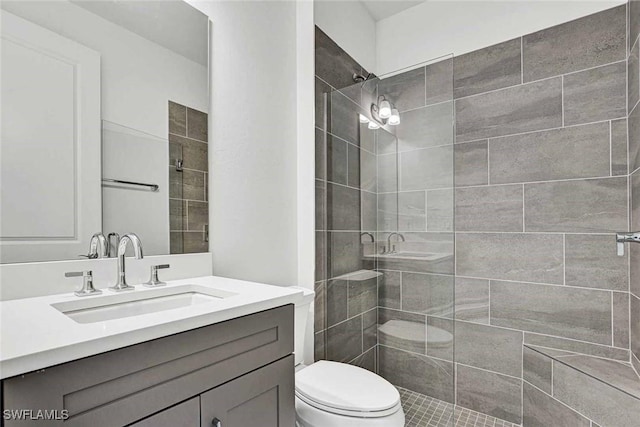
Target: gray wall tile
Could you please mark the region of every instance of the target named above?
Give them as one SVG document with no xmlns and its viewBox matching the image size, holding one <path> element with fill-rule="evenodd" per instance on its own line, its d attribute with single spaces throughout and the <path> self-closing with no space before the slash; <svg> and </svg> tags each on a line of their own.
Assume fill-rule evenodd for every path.
<svg viewBox="0 0 640 427">
<path fill-rule="evenodd" d="M 363 313 L 362 317 L 363 321 L 363 348 L 366 353 L 371 349 L 374 349 L 377 344 L 377 326 L 378 312 L 377 308 L 373 308 L 373 309 Z"/>
<path fill-rule="evenodd" d="M 455 279 L 455 316 L 456 320 L 463 320 L 476 323 L 489 324 L 489 281 L 482 279 L 476 279 L 457 277 Z"/>
<path fill-rule="evenodd" d="M 321 129 L 315 128 L 315 177 L 318 179 L 326 179 L 326 169 L 325 134 Z"/>
<path fill-rule="evenodd" d="M 571 125 L 620 118 L 626 116 L 626 61 L 616 63 L 564 76 L 564 125 Z"/>
<path fill-rule="evenodd" d="M 640 299 L 635 295 L 630 295 L 630 320 L 631 328 L 630 332 L 631 350 L 636 358 L 640 359 Z"/>
<path fill-rule="evenodd" d="M 378 92 L 379 96 L 384 96 L 401 112 L 425 106 L 425 71 L 424 66 L 416 69 L 396 74 L 390 77 L 382 78 L 378 83 Z"/>
<path fill-rule="evenodd" d="M 347 143 L 341 139 L 327 133 L 326 138 L 326 179 L 329 181 L 345 185 L 347 185 L 348 176 L 347 155 Z"/>
<path fill-rule="evenodd" d="M 455 185 L 458 187 L 463 186 L 484 185 L 488 183 L 488 154 L 487 141 L 482 141 L 472 142 L 461 144 L 456 144 L 454 148 L 455 152 Z"/>
<path fill-rule="evenodd" d="M 427 316 L 427 355 L 433 357 L 449 361 L 454 361 L 454 327 L 453 320 L 444 318 Z"/>
<path fill-rule="evenodd" d="M 552 394 L 552 359 L 544 354 L 525 346 L 523 348 L 523 379 L 537 387 L 548 394 Z M 525 408 L 527 403 L 525 399 Z"/>
<path fill-rule="evenodd" d="M 508 185 L 506 186 L 498 186 L 463 188 L 455 189 L 455 217 L 456 231 L 510 231 L 523 232 L 523 185 Z"/>
<path fill-rule="evenodd" d="M 426 94 L 426 99 L 427 105 L 448 101 L 453 99 L 453 60 L 450 58 L 425 66 Z"/>
<path fill-rule="evenodd" d="M 195 169 L 201 171 L 208 171 L 208 145 L 203 142 L 170 134 L 169 137 L 170 144 L 179 144 L 181 148 L 182 152 L 181 152 L 184 163 L 183 167 L 190 169 Z"/>
<path fill-rule="evenodd" d="M 573 286 L 609 289 L 623 291 L 628 290 L 628 264 L 627 257 L 617 257 L 613 243 L 613 237 L 609 235 L 574 235 L 568 234 L 565 241 L 566 285 Z"/>
<path fill-rule="evenodd" d="M 401 191 L 433 189 L 438 188 L 453 187 L 453 146 L 437 147 L 429 148 L 400 153 L 399 167 L 400 185 L 399 187 Z"/>
<path fill-rule="evenodd" d="M 521 393 L 522 381 L 515 378 L 458 364 L 456 368 L 457 372 L 457 404 L 467 408 L 517 424 L 521 424 Z"/>
<path fill-rule="evenodd" d="M 513 87 L 456 100 L 456 142 L 461 142 L 558 127 L 562 125 L 562 87 L 560 78 L 555 78 Z"/>
<path fill-rule="evenodd" d="M 508 41 L 468 53 L 454 58 L 454 97 L 458 98 L 515 85 L 521 84 L 521 38 Z"/>
<path fill-rule="evenodd" d="M 628 360 L 630 351 L 611 347 L 573 340 L 525 332 L 525 343 L 531 345 L 558 349 L 586 354 L 618 360 Z"/>
<path fill-rule="evenodd" d="M 379 344 L 395 348 L 422 354 L 426 354 L 426 316 L 417 314 L 383 308 L 379 308 L 378 315 L 378 330 Z"/>
<path fill-rule="evenodd" d="M 347 156 L 348 164 L 347 162 L 348 172 L 348 185 L 356 188 L 360 188 L 361 177 L 360 176 L 361 167 L 360 162 L 360 149 L 352 144 L 347 144 Z"/>
<path fill-rule="evenodd" d="M 451 276 L 403 272 L 402 277 L 402 309 L 406 311 L 417 312 L 438 316 L 451 317 L 453 308 L 454 288 L 454 278 Z"/>
<path fill-rule="evenodd" d="M 377 227 L 377 197 L 375 193 L 371 193 L 364 191 L 360 191 L 361 203 L 361 209 L 362 223 L 361 227 L 362 231 L 368 231 L 372 232 L 376 231 Z"/>
<path fill-rule="evenodd" d="M 629 316 L 630 312 L 629 299 L 629 294 L 626 292 L 613 292 L 613 345 L 622 348 L 629 348 L 629 339 L 630 327 Z"/>
<path fill-rule="evenodd" d="M 363 368 L 375 373 L 376 369 L 376 352 L 375 348 L 372 348 L 367 351 L 349 363 L 356 366 Z"/>
<path fill-rule="evenodd" d="M 398 191 L 398 158 L 396 154 L 377 155 L 377 185 L 379 193 L 388 192 L 393 192 Z"/>
<path fill-rule="evenodd" d="M 362 317 L 358 316 L 327 329 L 327 358 L 334 361 L 347 362 L 352 360 L 362 353 L 363 338 L 362 327 Z"/>
<path fill-rule="evenodd" d="M 316 231 L 315 236 L 315 280 L 317 281 L 324 280 L 327 275 L 328 263 L 327 258 L 327 233 L 324 231 Z"/>
<path fill-rule="evenodd" d="M 346 280 L 328 280 L 326 283 L 326 310 L 327 328 L 347 319 L 348 317 L 347 307 L 348 299 L 348 284 Z"/>
<path fill-rule="evenodd" d="M 209 222 L 209 205 L 207 202 L 187 201 L 187 229 L 191 231 L 198 231 L 203 232 L 205 231 L 205 227 Z"/>
<path fill-rule="evenodd" d="M 170 232 L 170 254 L 180 254 L 184 253 L 183 236 L 183 232 Z"/>
<path fill-rule="evenodd" d="M 330 85 L 329 85 L 321 79 L 315 76 L 315 90 L 314 97 L 315 105 L 314 103 L 315 111 L 315 126 L 321 129 L 325 129 L 326 109 L 327 107 L 326 102 L 328 102 L 325 98 L 325 94 L 329 93 L 332 89 Z"/>
<path fill-rule="evenodd" d="M 457 321 L 455 325 L 455 356 L 456 362 L 513 376 L 520 377 L 522 372 L 522 351 L 523 336 L 522 332 L 485 325 Z"/>
<path fill-rule="evenodd" d="M 379 374 L 393 384 L 451 403 L 454 401 L 453 395 L 454 375 L 452 363 L 384 346 L 379 346 Z M 425 382 L 425 378 L 430 379 Z"/>
<path fill-rule="evenodd" d="M 326 329 L 327 325 L 326 318 L 326 282 L 321 281 L 314 284 L 314 332 L 318 332 L 322 330 Z"/>
<path fill-rule="evenodd" d="M 205 236 L 203 232 L 187 232 L 183 231 L 183 247 L 184 253 L 194 253 L 209 252 L 209 244 L 205 240 Z"/>
<path fill-rule="evenodd" d="M 627 119 L 621 119 L 619 120 L 615 120 L 611 122 L 611 171 L 613 176 L 628 175 L 628 162 L 627 155 L 628 151 L 627 136 Z"/>
<path fill-rule="evenodd" d="M 599 424 L 614 427 L 626 427 L 635 425 L 640 417 L 640 407 L 638 400 L 612 387 L 577 370 L 558 362 L 554 362 L 554 397 L 585 415 Z"/>
<path fill-rule="evenodd" d="M 359 145 L 359 128 L 360 130 L 359 116 L 361 109 L 350 99 L 340 92 L 331 92 L 329 101 L 330 103 L 330 119 L 327 124 L 327 128 L 332 134 L 341 138 L 351 143 Z"/>
<path fill-rule="evenodd" d="M 554 180 L 561 179 L 609 176 L 610 172 L 610 131 L 608 122 L 525 134 L 493 139 L 489 140 L 489 153 L 491 161 L 490 172 L 491 184 Z"/>
<path fill-rule="evenodd" d="M 405 231 L 426 231 L 426 212 L 425 191 L 417 191 L 415 192 L 403 192 L 398 194 L 398 229 Z"/>
<path fill-rule="evenodd" d="M 422 148 L 452 144 L 454 139 L 453 130 L 453 104 L 450 102 L 444 102 L 426 107 L 414 109 L 400 114 L 401 118 L 401 123 L 396 129 L 396 134 L 398 138 L 398 149 L 401 151 L 407 151 Z"/>
<path fill-rule="evenodd" d="M 628 134 L 629 156 L 629 171 L 632 172 L 639 168 L 640 168 L 640 108 L 636 107 L 631 113 L 628 118 Z"/>
<path fill-rule="evenodd" d="M 186 106 L 170 101 L 168 103 L 169 129 L 169 133 L 182 136 L 186 136 Z"/>
<path fill-rule="evenodd" d="M 324 330 L 314 334 L 314 361 L 322 360 L 326 359 L 326 348 L 325 343 L 326 331 Z"/>
<path fill-rule="evenodd" d="M 614 232 L 618 230 L 625 230 L 627 226 L 627 177 L 615 177 L 617 178 L 583 180 L 532 184 L 525 184 L 525 231 L 589 232 Z"/>
<path fill-rule="evenodd" d="M 626 6 L 620 6 L 604 12 L 598 13 L 528 35 L 524 37 L 523 42 L 524 81 L 526 82 L 580 70 L 619 61 L 625 59 L 626 45 Z"/>
<path fill-rule="evenodd" d="M 169 172 L 169 192 L 173 198 L 178 198 L 203 201 L 205 200 L 205 186 L 204 173 L 199 171 L 185 170 L 181 172 L 177 172 L 174 167 L 170 167 Z"/>
<path fill-rule="evenodd" d="M 315 184 L 315 226 L 316 230 L 325 230 L 326 228 L 325 220 L 326 210 L 326 188 L 327 184 L 326 181 L 323 181 L 316 179 Z"/>
<path fill-rule="evenodd" d="M 640 96 L 640 43 L 636 42 L 630 52 L 627 63 L 627 76 L 628 82 L 627 86 L 628 90 L 628 110 L 629 112 L 635 107 L 639 100 Z"/>
<path fill-rule="evenodd" d="M 377 281 L 375 277 L 371 279 L 358 281 L 348 280 L 348 316 L 351 317 L 368 311 L 377 306 Z"/>
<path fill-rule="evenodd" d="M 327 186 L 327 226 L 329 230 L 351 230 L 356 231 L 360 230 L 361 225 L 360 218 L 360 191 L 356 189 L 351 188 L 329 183 Z"/>
<path fill-rule="evenodd" d="M 186 201 L 181 200 L 169 199 L 170 217 L 170 231 L 179 231 L 187 229 L 186 219 Z"/>
<path fill-rule="evenodd" d="M 353 74 L 362 72 L 361 66 L 342 49 L 321 30 L 316 25 L 315 30 L 315 74 L 331 85 L 336 88 L 343 88 L 353 84 L 352 78 Z"/>
<path fill-rule="evenodd" d="M 373 192 L 377 192 L 377 161 L 375 155 L 365 150 L 360 150 L 360 183 L 359 185 L 362 190 Z"/>
<path fill-rule="evenodd" d="M 391 308 L 400 309 L 401 275 L 402 273 L 398 271 L 393 271 L 381 270 L 382 276 L 379 276 L 378 281 L 378 302 L 380 306 Z"/>
<path fill-rule="evenodd" d="M 187 108 L 187 136 L 190 138 L 195 139 L 202 142 L 208 142 L 208 116 L 206 113 L 192 109 L 193 108 Z"/>
<path fill-rule="evenodd" d="M 378 194 L 377 218 L 378 222 L 378 231 L 398 231 L 398 193 L 387 193 L 385 194 Z"/>
<path fill-rule="evenodd" d="M 548 395 L 525 382 L 523 385 L 523 426 L 528 427 L 546 427 L 553 426 L 576 427 L 591 427 L 590 421 Z"/>
<path fill-rule="evenodd" d="M 491 324 L 527 331 L 580 340 L 594 343 L 611 345 L 612 340 L 611 293 L 604 291 L 524 283 L 491 281 L 490 308 Z"/>
<path fill-rule="evenodd" d="M 481 278 L 489 278 L 509 280 L 522 280 L 558 284 L 562 284 L 563 278 L 563 237 L 558 235 L 528 234 L 460 233 L 456 235 L 457 275 Z"/>
<path fill-rule="evenodd" d="M 356 271 L 361 269 L 362 262 L 360 236 L 358 232 L 328 232 L 329 251 L 330 255 L 329 260 L 329 277 L 335 277 Z"/>
<path fill-rule="evenodd" d="M 638 39 L 638 36 L 640 32 L 640 0 L 629 0 L 629 15 L 630 19 L 629 26 L 629 35 L 630 43 L 634 43 L 634 41 Z"/>
<path fill-rule="evenodd" d="M 442 189 L 440 190 L 430 190 L 426 192 L 427 204 L 427 230 L 436 232 L 439 231 L 453 231 L 454 227 L 454 193 L 453 189 Z"/>
</svg>

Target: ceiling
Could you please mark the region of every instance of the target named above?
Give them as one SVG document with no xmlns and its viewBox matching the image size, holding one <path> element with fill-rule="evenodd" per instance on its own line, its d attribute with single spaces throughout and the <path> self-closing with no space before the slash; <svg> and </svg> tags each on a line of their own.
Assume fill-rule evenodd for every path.
<svg viewBox="0 0 640 427">
<path fill-rule="evenodd" d="M 360 0 L 364 5 L 376 22 L 377 21 L 389 17 L 414 6 L 415 6 L 420 4 L 427 0 L 415 0 L 411 1 L 407 0 Z"/>
<path fill-rule="evenodd" d="M 70 0 L 76 5 L 134 33 L 207 67 L 208 59 L 208 17 L 181 0 L 140 1 L 136 0 Z"/>
</svg>

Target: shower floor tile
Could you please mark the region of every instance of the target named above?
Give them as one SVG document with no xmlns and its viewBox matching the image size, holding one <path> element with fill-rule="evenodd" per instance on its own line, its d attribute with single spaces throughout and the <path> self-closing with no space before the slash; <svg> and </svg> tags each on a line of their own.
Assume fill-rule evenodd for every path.
<svg viewBox="0 0 640 427">
<path fill-rule="evenodd" d="M 402 404 L 405 414 L 405 427 L 454 427 L 452 421 L 455 415 L 455 427 L 518 427 L 518 425 L 490 416 L 470 410 L 466 408 L 456 407 L 454 412 L 454 405 L 405 389 L 398 387 L 400 393 Z"/>
</svg>

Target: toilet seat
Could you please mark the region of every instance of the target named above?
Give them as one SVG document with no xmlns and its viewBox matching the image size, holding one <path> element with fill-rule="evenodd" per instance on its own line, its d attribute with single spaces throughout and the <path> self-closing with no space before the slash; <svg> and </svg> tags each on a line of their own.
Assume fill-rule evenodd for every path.
<svg viewBox="0 0 640 427">
<path fill-rule="evenodd" d="M 320 361 L 296 373 L 295 388 L 296 397 L 313 407 L 319 410 L 335 414 L 360 418 L 379 418 L 391 415 L 401 409 L 400 396 L 398 390 L 386 380 L 373 373 L 361 368 L 347 364 L 327 361 Z"/>
</svg>

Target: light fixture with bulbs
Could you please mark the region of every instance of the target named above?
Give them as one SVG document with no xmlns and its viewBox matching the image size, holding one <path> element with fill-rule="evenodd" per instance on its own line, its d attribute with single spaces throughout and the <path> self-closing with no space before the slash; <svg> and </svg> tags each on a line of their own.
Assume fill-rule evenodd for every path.
<svg viewBox="0 0 640 427">
<path fill-rule="evenodd" d="M 397 109 L 390 101 L 386 99 L 384 95 L 378 96 L 378 102 L 371 105 L 371 115 L 373 120 L 368 123 L 370 124 L 376 121 L 377 127 L 374 128 L 369 125 L 369 129 L 376 129 L 382 125 L 388 124 L 394 126 L 400 125 L 400 116 Z"/>
</svg>

